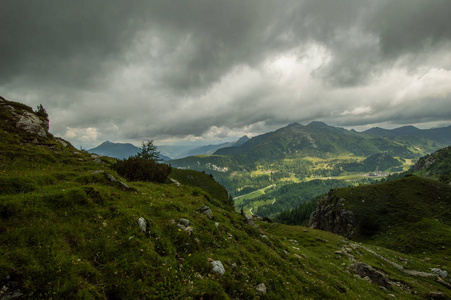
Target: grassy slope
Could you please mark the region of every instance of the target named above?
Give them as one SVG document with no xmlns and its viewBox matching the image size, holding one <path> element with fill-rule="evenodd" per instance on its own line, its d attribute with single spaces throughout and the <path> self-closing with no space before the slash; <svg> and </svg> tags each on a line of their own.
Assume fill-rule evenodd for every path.
<svg viewBox="0 0 451 300">
<path fill-rule="evenodd" d="M 61 299 L 73 298 L 148 299 L 224 299 L 228 298 L 253 299 L 256 295 L 255 286 L 263 281 L 268 291 L 261 299 L 389 299 L 388 292 L 400 298 L 420 298 L 430 291 L 447 291 L 433 280 L 409 277 L 389 266 L 373 255 L 359 250 L 353 250 L 356 258 L 386 272 L 390 279 L 403 283 L 408 289 L 395 288 L 386 293 L 377 286 L 348 273 L 349 260 L 333 253 L 350 242 L 340 236 L 310 229 L 273 224 L 259 223 L 260 228 L 253 228 L 226 202 L 224 191 L 209 176 L 195 172 L 175 171 L 174 176 L 183 185 L 138 182 L 128 183 L 135 190 L 122 190 L 119 184 L 107 180 L 106 173 L 119 177 L 109 167 L 111 159 L 103 158 L 101 163 L 95 163 L 88 153 L 80 153 L 69 146 L 64 148 L 52 140 L 42 141 L 48 144 L 45 148 L 22 143 L 23 133 L 12 128 L 0 131 L 0 285 L 10 286 L 14 280 L 21 292 L 29 297 Z M 192 235 L 178 229 L 170 219 L 187 218 L 195 229 Z M 222 261 L 227 271 L 222 277 L 212 273 L 208 258 Z M 196 211 L 201 205 L 208 205 L 216 216 L 211 220 Z M 417 269 L 427 271 L 430 265 L 413 257 L 408 257 Z M 146 232 L 141 232 L 137 221 L 142 216 L 149 224 Z M 393 259 L 398 253 L 381 249 L 381 253 Z M 232 269 L 232 261 L 238 265 Z"/>
<path fill-rule="evenodd" d="M 451 264 L 448 259 L 451 255 L 451 188 L 447 185 L 434 180 L 425 179 L 415 176 L 409 176 L 401 179 L 381 184 L 339 189 L 334 191 L 334 197 L 346 199 L 345 203 L 356 215 L 358 225 L 352 238 L 361 241 L 384 246 L 392 249 L 425 257 L 429 256 L 433 257 L 435 262 L 443 265 L 451 270 Z"/>
</svg>

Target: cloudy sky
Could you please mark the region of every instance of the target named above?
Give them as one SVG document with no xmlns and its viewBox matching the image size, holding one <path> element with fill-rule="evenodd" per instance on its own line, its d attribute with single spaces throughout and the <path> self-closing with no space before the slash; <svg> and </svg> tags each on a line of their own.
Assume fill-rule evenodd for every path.
<svg viewBox="0 0 451 300">
<path fill-rule="evenodd" d="M 0 95 L 9 100 L 22 102 L 34 107 L 42 103 L 50 115 L 51 132 L 67 139 L 78 147 L 91 148 L 106 140 L 139 144 L 142 139 L 154 139 L 157 144 L 190 143 L 210 143 L 273 130 L 293 122 L 307 123 L 313 120 L 321 120 L 331 125 L 362 130 L 374 126 L 392 128 L 410 124 L 423 128 L 451 125 L 451 1 L 445 0 L 226 0 L 141 1 L 105 0 L 50 1 L 2 0 L 0 4 Z"/>
</svg>

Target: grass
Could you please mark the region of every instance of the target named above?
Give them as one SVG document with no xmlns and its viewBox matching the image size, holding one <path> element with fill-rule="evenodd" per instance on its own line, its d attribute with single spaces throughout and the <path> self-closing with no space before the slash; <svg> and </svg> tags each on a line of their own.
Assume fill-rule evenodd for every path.
<svg viewBox="0 0 451 300">
<path fill-rule="evenodd" d="M 402 299 L 422 299 L 430 291 L 449 292 L 434 280 L 409 277 L 367 253 L 355 251 L 358 260 L 368 263 L 387 273 L 390 279 L 403 282 L 409 289 L 396 288 L 383 292 L 378 286 L 350 274 L 347 269 L 351 263 L 346 257 L 339 257 L 333 253 L 350 243 L 345 238 L 330 233 L 299 227 L 293 227 L 256 221 L 258 227 L 251 227 L 239 213 L 235 212 L 224 189 L 208 175 L 193 171 L 175 170 L 171 177 L 180 182 L 180 187 L 173 183 L 126 182 L 133 189 L 123 189 L 120 184 L 109 181 L 107 173 L 123 181 L 110 167 L 114 159 L 101 158 L 101 163 L 95 162 L 89 154 L 69 146 L 65 148 L 51 138 L 38 140 L 39 146 L 28 143 L 28 137 L 13 128 L 2 127 L 0 145 L 0 285 L 9 287 L 12 292 L 20 290 L 25 298 L 68 299 L 257 299 L 389 299 L 389 292 Z M 220 260 L 225 266 L 225 276 L 213 274 L 209 259 Z M 192 235 L 176 226 L 172 220 L 188 219 L 193 229 Z M 411 264 L 426 271 L 431 264 L 412 255 Z M 215 216 L 211 219 L 197 211 L 203 205 L 209 206 Z M 268 289 L 265 295 L 257 295 L 256 286 L 263 282 Z M 404 254 L 381 248 L 379 252 L 396 257 Z M 138 225 L 138 218 L 145 218 L 147 225 L 144 233 Z M 433 256 L 431 262 L 441 258 Z"/>
<path fill-rule="evenodd" d="M 451 188 L 447 185 L 434 180 L 425 179 L 415 176 L 411 176 L 382 184 L 362 186 L 354 188 L 348 188 L 338 189 L 333 192 L 333 197 L 346 199 L 345 204 L 356 216 L 358 224 L 351 238 L 369 243 L 379 245 L 405 253 L 415 254 L 420 257 L 431 256 L 435 257 L 435 262 L 449 269 L 451 265 L 448 259 L 451 255 Z"/>
<path fill-rule="evenodd" d="M 19 282 L 21 292 L 40 298 L 176 298 L 253 299 L 256 295 L 255 287 L 263 281 L 269 291 L 263 298 L 270 299 L 323 298 L 336 299 L 388 297 L 378 287 L 347 273 L 348 261 L 343 258 L 337 259 L 333 253 L 348 242 L 344 238 L 325 232 L 276 224 L 258 223 L 260 228 L 249 227 L 226 201 L 228 195 L 207 175 L 199 172 L 178 170 L 172 175 L 183 185 L 179 187 L 172 183 L 160 184 L 140 182 L 129 183 L 137 192 L 123 190 L 107 180 L 105 174 L 94 171 L 102 170 L 117 177 L 108 167 L 108 163 L 97 164 L 86 154 L 77 155 L 66 153 L 76 158 L 76 164 L 59 164 L 60 160 L 44 165 L 16 159 L 14 169 L 2 164 L 0 169 L 4 171 L 0 179 L 8 189 L 1 192 L 0 278 L 10 277 Z M 394 278 L 410 282 L 418 291 L 441 288 L 435 283 L 403 278 L 401 273 L 392 270 Z M 190 235 L 171 224 L 170 219 L 189 219 L 195 231 Z M 208 258 L 222 261 L 226 269 L 225 276 L 213 275 Z M 201 205 L 208 205 L 214 213 L 214 221 L 196 211 Z M 142 216 L 148 223 L 147 231 L 142 233 L 136 222 Z M 376 264 L 373 257 L 362 255 L 362 260 Z M 395 295 L 406 296 L 405 292 L 394 290 Z M 418 261 L 418 265 L 426 268 L 424 262 Z M 237 264 L 237 269 L 232 269 L 232 262 Z"/>
</svg>

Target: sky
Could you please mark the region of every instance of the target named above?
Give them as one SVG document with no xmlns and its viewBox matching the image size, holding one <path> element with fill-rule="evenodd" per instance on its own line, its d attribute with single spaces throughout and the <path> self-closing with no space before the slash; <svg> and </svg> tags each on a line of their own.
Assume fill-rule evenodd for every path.
<svg viewBox="0 0 451 300">
<path fill-rule="evenodd" d="M 70 141 L 74 146 L 89 149 L 106 140 L 139 144 L 144 140 L 154 140 L 156 145 L 183 144 L 208 144 L 271 131 L 294 122 L 306 124 L 314 120 L 320 120 L 330 125 L 363 130 L 376 126 L 387 128 L 414 125 L 420 128 L 451 126 L 451 1 L 445 0 L 228 0 L 199 0 L 167 1 L 80 0 L 74 1 L 48 0 L 1 0 L 0 5 L 0 95 L 9 100 L 25 103 L 33 107 L 42 104 L 50 114 L 50 132 Z"/>
</svg>

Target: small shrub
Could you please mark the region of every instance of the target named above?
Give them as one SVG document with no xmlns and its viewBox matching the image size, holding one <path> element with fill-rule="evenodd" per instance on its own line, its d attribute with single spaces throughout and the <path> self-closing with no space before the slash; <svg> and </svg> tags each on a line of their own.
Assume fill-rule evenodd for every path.
<svg viewBox="0 0 451 300">
<path fill-rule="evenodd" d="M 139 157 L 132 157 L 122 160 L 116 161 L 118 162 L 112 166 L 117 172 L 117 173 L 125 178 L 130 181 L 145 181 L 158 182 L 162 183 L 165 182 L 168 176 L 172 172 L 172 167 L 168 165 L 164 164 L 160 164 L 153 160 L 150 160 Z"/>
</svg>

